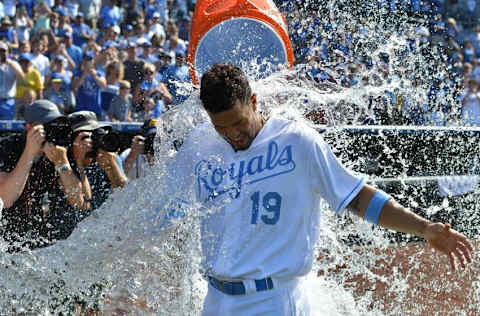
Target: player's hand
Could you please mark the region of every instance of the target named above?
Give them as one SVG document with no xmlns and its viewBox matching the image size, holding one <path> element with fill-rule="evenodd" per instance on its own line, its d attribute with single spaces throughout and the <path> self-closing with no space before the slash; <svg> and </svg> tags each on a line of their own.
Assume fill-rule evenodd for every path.
<svg viewBox="0 0 480 316">
<path fill-rule="evenodd" d="M 43 150 L 48 159 L 56 166 L 58 167 L 68 163 L 67 154 L 67 150 L 65 147 L 59 146 L 49 142 L 46 142 L 43 148 Z"/>
<path fill-rule="evenodd" d="M 467 263 L 471 263 L 472 259 L 473 246 L 466 236 L 452 229 L 449 224 L 436 223 L 432 223 L 427 226 L 424 233 L 424 237 L 433 248 L 446 254 L 449 258 L 450 264 L 453 270 L 456 271 L 456 262 L 457 260 L 464 269 Z"/>
<path fill-rule="evenodd" d="M 33 127 L 28 131 L 27 136 L 25 150 L 32 158 L 38 156 L 42 153 L 43 144 L 45 143 L 45 133 L 44 129 L 42 125 L 38 125 Z"/>
<path fill-rule="evenodd" d="M 113 165 L 116 164 L 116 153 L 114 152 L 109 152 L 99 149 L 97 155 L 96 160 L 99 166 L 106 171 L 112 168 Z"/>
</svg>

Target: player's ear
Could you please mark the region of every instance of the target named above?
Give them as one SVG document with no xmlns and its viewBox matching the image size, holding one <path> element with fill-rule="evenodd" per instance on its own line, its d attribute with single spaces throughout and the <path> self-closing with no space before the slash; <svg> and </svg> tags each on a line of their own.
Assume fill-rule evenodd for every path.
<svg viewBox="0 0 480 316">
<path fill-rule="evenodd" d="M 256 111 L 257 109 L 257 102 L 256 93 L 252 93 L 251 98 L 250 96 L 250 101 L 252 105 L 253 110 Z"/>
</svg>

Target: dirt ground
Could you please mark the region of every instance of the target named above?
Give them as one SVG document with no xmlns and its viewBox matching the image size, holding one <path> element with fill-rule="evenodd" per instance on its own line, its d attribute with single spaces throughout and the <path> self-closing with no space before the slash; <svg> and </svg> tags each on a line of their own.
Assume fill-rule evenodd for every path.
<svg viewBox="0 0 480 316">
<path fill-rule="evenodd" d="M 369 281 L 365 276 L 359 275 L 352 276 L 346 285 L 354 290 L 355 296 L 362 297 L 367 294 L 372 296 L 372 301 L 377 303 L 387 315 L 444 316 L 480 316 L 480 241 L 475 241 L 474 246 L 476 253 L 471 264 L 464 270 L 460 266 L 456 272 L 452 272 L 446 255 L 436 253 L 427 245 L 423 243 L 410 244 L 401 248 L 393 247 L 383 251 L 375 250 L 363 250 L 367 256 L 369 252 L 376 255 L 386 254 L 387 261 L 383 260 L 377 260 L 375 266 L 369 268 L 376 274 L 386 278 L 381 281 Z M 405 280 L 408 286 L 392 288 L 395 279 Z"/>
</svg>

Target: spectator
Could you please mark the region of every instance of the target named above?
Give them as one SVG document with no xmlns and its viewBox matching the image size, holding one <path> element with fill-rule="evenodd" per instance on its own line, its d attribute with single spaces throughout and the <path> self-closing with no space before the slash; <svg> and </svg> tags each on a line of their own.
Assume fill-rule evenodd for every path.
<svg viewBox="0 0 480 316">
<path fill-rule="evenodd" d="M 63 46 L 64 46 L 69 57 L 72 59 L 73 63 L 69 63 L 70 67 L 70 69 L 74 69 L 80 66 L 83 57 L 83 53 L 81 48 L 73 43 L 73 36 L 71 32 L 64 32 L 61 37 Z"/>
<path fill-rule="evenodd" d="M 97 27 L 97 20 L 99 16 L 102 1 L 100 0 L 78 0 L 79 4 L 79 11 L 77 15 L 77 19 L 80 15 L 82 18 L 82 23 L 84 18 L 89 22 L 91 27 L 94 29 L 98 28 Z M 81 46 L 82 45 L 76 44 L 77 45 Z"/>
<path fill-rule="evenodd" d="M 59 20 L 57 34 L 55 35 L 62 35 L 66 33 L 72 34 L 73 30 L 71 26 L 70 20 L 67 9 L 65 8 L 62 8 L 58 9 L 58 18 Z"/>
<path fill-rule="evenodd" d="M 150 39 L 155 35 L 156 35 L 161 38 L 165 38 L 166 36 L 166 34 L 163 26 L 160 21 L 160 13 L 158 12 L 154 12 L 152 18 L 153 19 L 149 34 Z"/>
<path fill-rule="evenodd" d="M 87 52 L 84 56 L 83 60 L 79 69 L 75 71 L 72 83 L 72 88 L 76 96 L 76 102 L 75 111 L 91 111 L 95 113 L 99 119 L 103 119 L 103 114 L 100 101 L 100 90 L 106 87 L 106 81 L 103 72 L 95 69 L 94 62 L 94 56 L 92 52 Z"/>
<path fill-rule="evenodd" d="M 127 57 L 124 63 L 124 79 L 130 82 L 131 88 L 135 91 L 137 87 L 144 79 L 144 73 L 143 71 L 145 62 L 141 60 L 137 57 L 137 44 L 132 41 L 128 43 L 127 52 Z"/>
<path fill-rule="evenodd" d="M 133 118 L 134 121 L 140 122 L 151 119 L 155 119 L 159 117 L 162 112 L 159 111 L 154 99 L 150 97 L 144 97 L 140 105 L 142 109 L 134 113 Z"/>
<path fill-rule="evenodd" d="M 108 4 L 103 7 L 100 12 L 100 17 L 102 24 L 100 24 L 104 27 L 107 27 L 113 25 L 118 25 L 122 22 L 123 16 L 122 18 L 122 13 L 120 9 L 116 4 L 116 0 L 108 0 Z"/>
<path fill-rule="evenodd" d="M 17 62 L 10 59 L 8 53 L 9 52 L 7 44 L 0 42 L 0 119 L 5 120 L 10 120 L 14 118 L 15 112 L 15 106 L 16 84 L 17 79 L 23 81 L 25 76 L 21 66 Z"/>
<path fill-rule="evenodd" d="M 154 108 L 151 114 L 153 118 L 157 118 L 162 113 L 166 110 L 166 106 L 172 102 L 172 97 L 170 93 L 164 83 L 158 82 L 155 78 L 155 66 L 152 64 L 146 63 L 143 71 L 145 79 L 137 88 L 134 92 L 133 99 L 135 104 L 143 104 L 146 98 L 153 98 L 154 102 Z M 144 112 L 149 112 L 145 110 L 145 104 L 143 107 Z M 142 121 L 146 119 L 142 117 Z"/>
<path fill-rule="evenodd" d="M 37 97 L 36 92 L 33 90 L 27 90 L 24 94 L 23 99 L 16 102 L 16 110 L 15 119 L 18 120 L 24 120 L 24 116 L 25 110 L 28 106 L 30 106 L 36 101 Z"/>
<path fill-rule="evenodd" d="M 125 121 L 130 122 L 132 121 L 132 116 L 131 112 L 132 106 L 132 96 L 130 92 L 131 88 L 130 83 L 125 80 L 120 80 L 119 94 L 113 98 L 108 111 L 108 116 L 112 122 L 121 122 Z"/>
<path fill-rule="evenodd" d="M 65 64 L 66 66 L 67 61 L 63 55 L 57 55 L 54 59 L 52 65 L 52 73 L 49 73 L 46 78 L 46 83 L 47 87 L 51 87 L 48 85 L 50 85 L 53 73 L 56 73 L 57 75 L 62 77 L 62 84 L 61 89 L 64 91 L 71 91 L 71 86 L 73 74 L 72 71 L 68 70 L 65 69 Z"/>
<path fill-rule="evenodd" d="M 132 145 L 121 154 L 120 156 L 123 162 L 123 167 L 129 180 L 145 177 L 148 173 L 148 168 L 152 167 L 154 163 L 154 137 L 155 139 L 158 124 L 158 120 L 153 119 L 145 120 L 141 129 L 140 134 L 135 136 L 132 141 Z"/>
<path fill-rule="evenodd" d="M 18 242 L 23 247 L 34 248 L 44 244 L 39 238 L 43 229 L 45 215 L 43 206 L 45 202 L 44 198 L 48 193 L 48 209 L 61 209 L 69 205 L 76 209 L 85 210 L 89 208 L 88 195 L 80 179 L 74 171 L 67 155 L 67 148 L 51 142 L 50 134 L 45 132 L 45 125 L 52 122 L 63 124 L 64 128 L 56 131 L 69 131 L 68 120 L 60 114 L 56 106 L 47 100 L 39 100 L 25 109 L 26 133 L 20 135 L 15 134 L 3 139 L 0 146 L 2 149 L 0 157 L 0 183 L 8 190 L 3 193 L 5 208 L 1 217 L 4 223 L 3 238 L 10 244 L 9 251 L 19 251 Z M 69 145 L 65 141 L 70 141 L 67 135 L 63 135 L 66 139 L 62 140 L 62 144 Z M 57 137 L 56 141 L 60 141 Z"/>
<path fill-rule="evenodd" d="M 464 61 L 467 62 L 472 63 L 476 55 L 475 51 L 471 42 L 470 41 L 466 41 L 464 44 L 463 54 L 464 58 Z"/>
<path fill-rule="evenodd" d="M 136 0 L 131 0 L 130 3 L 125 9 L 126 14 L 125 15 L 125 19 L 122 21 L 126 24 L 131 26 L 131 25 L 135 23 L 140 19 L 144 17 L 144 14 L 142 8 L 138 5 L 138 1 Z"/>
<path fill-rule="evenodd" d="M 11 50 L 18 49 L 18 41 L 17 34 L 13 26 L 12 27 L 12 22 L 9 16 L 6 16 L 2 18 L 2 19 L 0 27 L 0 41 L 4 41 L 4 42 L 8 43 L 10 51 Z"/>
<path fill-rule="evenodd" d="M 190 76 L 188 67 L 186 64 L 186 58 L 185 54 L 181 52 L 177 52 L 175 56 L 175 64 L 169 66 L 165 72 L 165 81 L 167 84 L 168 90 L 172 97 L 171 103 L 174 105 L 180 104 L 188 98 L 188 91 L 185 91 L 185 88 L 181 88 L 182 84 L 190 82 Z"/>
<path fill-rule="evenodd" d="M 164 44 L 163 49 L 168 52 L 172 51 L 176 54 L 177 53 L 181 53 L 185 54 L 187 50 L 187 46 L 185 42 L 181 39 L 178 36 L 178 27 L 174 24 L 170 22 L 167 25 L 167 39 Z"/>
<path fill-rule="evenodd" d="M 44 55 L 43 52 L 45 51 L 45 47 L 44 42 L 38 37 L 36 37 L 31 41 L 33 50 L 32 57 L 32 64 L 40 73 L 42 78 L 42 82 L 46 81 L 45 80 L 45 77 L 48 73 L 50 66 L 50 62 L 49 58 Z"/>
<path fill-rule="evenodd" d="M 16 92 L 16 100 L 20 102 L 23 98 L 25 92 L 29 90 L 34 90 L 36 93 L 39 99 L 43 99 L 43 84 L 41 78 L 40 72 L 33 67 L 31 62 L 32 58 L 31 54 L 21 54 L 19 58 L 19 63 L 21 67 L 24 74 L 23 79 L 17 79 Z"/>
<path fill-rule="evenodd" d="M 50 87 L 45 93 L 45 98 L 57 105 L 59 111 L 63 114 L 68 114 L 72 112 L 75 107 L 75 99 L 70 87 L 66 88 L 62 88 L 65 86 L 64 79 L 65 78 L 61 73 L 54 72 L 51 76 L 49 87 Z"/>
<path fill-rule="evenodd" d="M 41 31 L 50 30 L 50 17 L 52 12 L 45 1 L 40 1 L 34 8 L 34 15 L 33 19 L 35 24 L 34 23 L 33 31 L 36 33 Z"/>
<path fill-rule="evenodd" d="M 28 15 L 27 11 L 25 7 L 26 6 L 20 6 L 17 12 L 17 14 L 15 18 L 15 23 L 17 38 L 18 41 L 29 41 L 30 39 L 30 31 L 33 26 L 33 22 Z"/>
<path fill-rule="evenodd" d="M 139 58 L 147 63 L 155 64 L 158 60 L 158 58 L 154 55 L 152 55 L 152 43 L 149 41 L 144 41 L 141 46 L 142 46 L 142 52 Z"/>
<path fill-rule="evenodd" d="M 86 24 L 84 22 L 84 17 L 83 13 L 79 12 L 75 18 L 74 23 L 72 26 L 72 33 L 73 43 L 74 45 L 82 48 L 92 37 L 93 35 L 91 28 Z"/>
<path fill-rule="evenodd" d="M 479 83 L 474 79 L 470 79 L 468 82 L 468 86 L 465 92 L 463 99 L 462 108 L 461 112 L 463 121 L 468 125 L 473 126 L 480 126 L 480 95 L 478 91 Z"/>
<path fill-rule="evenodd" d="M 119 81 L 123 79 L 123 64 L 120 62 L 113 62 L 107 65 L 106 72 L 106 87 L 101 90 L 101 98 L 102 110 L 106 113 L 109 111 L 111 104 L 113 98 L 119 94 Z"/>
</svg>

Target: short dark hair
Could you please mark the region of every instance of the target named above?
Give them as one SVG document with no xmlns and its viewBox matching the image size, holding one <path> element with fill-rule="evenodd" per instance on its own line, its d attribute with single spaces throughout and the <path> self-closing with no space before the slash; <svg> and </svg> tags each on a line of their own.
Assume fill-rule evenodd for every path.
<svg viewBox="0 0 480 316">
<path fill-rule="evenodd" d="M 202 76 L 201 81 L 200 98 L 206 111 L 213 113 L 218 113 L 226 111 L 234 107 L 237 100 L 239 100 L 243 104 L 247 104 L 252 94 L 251 88 L 247 77 L 241 68 L 230 63 L 218 63 L 220 64 L 215 64 Z"/>
</svg>

